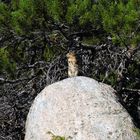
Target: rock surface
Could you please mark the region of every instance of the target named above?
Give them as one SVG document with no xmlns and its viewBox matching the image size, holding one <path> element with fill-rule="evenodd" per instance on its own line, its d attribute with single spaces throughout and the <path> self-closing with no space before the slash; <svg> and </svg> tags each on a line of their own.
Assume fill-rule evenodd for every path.
<svg viewBox="0 0 140 140">
<path fill-rule="evenodd" d="M 69 137 L 73 140 L 138 140 L 133 131 L 133 124 L 131 118 L 124 108 L 118 103 L 115 95 L 115 91 L 109 86 L 105 84 L 96 81 L 90 78 L 84 77 L 78 76 L 80 77 L 69 78 L 46 87 L 36 98 L 30 110 L 27 118 L 26 127 L 26 131 L 25 140 L 51 140 L 51 134 L 47 133 L 50 132 L 55 135 Z"/>
</svg>

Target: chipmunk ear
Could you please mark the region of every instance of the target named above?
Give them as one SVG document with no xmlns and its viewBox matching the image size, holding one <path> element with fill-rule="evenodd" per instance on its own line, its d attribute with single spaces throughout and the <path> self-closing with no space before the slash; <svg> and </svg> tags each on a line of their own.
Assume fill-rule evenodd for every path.
<svg viewBox="0 0 140 140">
<path fill-rule="evenodd" d="M 69 57 L 69 53 L 68 54 L 67 52 L 66 57 Z"/>
</svg>

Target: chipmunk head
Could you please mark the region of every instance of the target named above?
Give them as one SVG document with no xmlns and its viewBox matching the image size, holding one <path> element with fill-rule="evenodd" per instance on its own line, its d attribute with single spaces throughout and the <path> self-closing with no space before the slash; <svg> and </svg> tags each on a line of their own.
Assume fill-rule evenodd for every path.
<svg viewBox="0 0 140 140">
<path fill-rule="evenodd" d="M 67 55 L 67 58 L 73 57 L 76 57 L 76 54 L 74 52 L 71 52 L 67 53 L 66 57 Z"/>
</svg>

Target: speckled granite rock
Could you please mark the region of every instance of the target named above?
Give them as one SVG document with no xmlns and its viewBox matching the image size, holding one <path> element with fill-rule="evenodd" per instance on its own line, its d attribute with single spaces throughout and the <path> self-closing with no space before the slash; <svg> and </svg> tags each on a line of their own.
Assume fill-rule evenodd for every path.
<svg viewBox="0 0 140 140">
<path fill-rule="evenodd" d="M 97 82 L 93 79 L 85 77 L 79 77 L 69 78 L 53 84 L 45 88 L 36 98 L 30 110 L 27 118 L 26 127 L 26 131 L 25 140 L 51 140 L 51 135 L 47 132 L 51 132 L 55 135 L 63 136 L 67 137 L 71 137 L 72 140 L 138 140 L 133 131 L 133 124 L 129 115 L 123 107 L 118 103 L 115 95 L 115 91 L 109 86 L 105 84 Z"/>
</svg>

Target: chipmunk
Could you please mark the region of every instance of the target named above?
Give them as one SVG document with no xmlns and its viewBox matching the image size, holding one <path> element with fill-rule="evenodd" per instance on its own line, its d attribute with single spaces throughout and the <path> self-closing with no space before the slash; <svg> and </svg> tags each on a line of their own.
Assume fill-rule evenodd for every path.
<svg viewBox="0 0 140 140">
<path fill-rule="evenodd" d="M 67 56 L 68 62 L 68 77 L 74 77 L 78 75 L 78 68 L 76 56 L 74 52 L 70 52 L 65 56 Z"/>
</svg>

